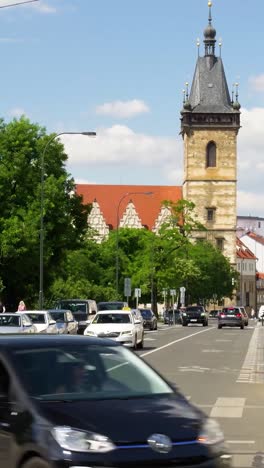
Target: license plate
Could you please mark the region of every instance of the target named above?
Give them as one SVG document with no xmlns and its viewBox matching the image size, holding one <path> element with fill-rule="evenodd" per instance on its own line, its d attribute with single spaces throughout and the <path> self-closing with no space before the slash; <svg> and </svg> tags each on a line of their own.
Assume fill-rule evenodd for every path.
<svg viewBox="0 0 264 468">
<path fill-rule="evenodd" d="M 192 319 L 189 321 L 193 322 L 197 322 L 197 319 Z"/>
<path fill-rule="evenodd" d="M 227 314 L 227 317 L 231 317 L 234 318 L 234 315 L 230 314 Z"/>
</svg>

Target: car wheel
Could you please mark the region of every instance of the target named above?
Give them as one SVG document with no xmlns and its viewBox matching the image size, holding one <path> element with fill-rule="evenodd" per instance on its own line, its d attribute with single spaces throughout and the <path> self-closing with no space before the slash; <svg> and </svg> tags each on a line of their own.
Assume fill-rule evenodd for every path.
<svg viewBox="0 0 264 468">
<path fill-rule="evenodd" d="M 24 463 L 22 466 L 22 468 L 51 468 L 51 465 L 44 460 L 38 457 L 34 457 Z"/>
<path fill-rule="evenodd" d="M 183 326 L 187 326 L 187 323 L 183 322 L 182 325 Z"/>
<path fill-rule="evenodd" d="M 142 340 L 141 341 L 138 345 L 138 349 L 143 349 L 144 345 L 144 336 L 142 336 Z"/>
<path fill-rule="evenodd" d="M 157 323 L 156 321 L 155 330 L 159 329 L 158 328 Z"/>
<path fill-rule="evenodd" d="M 244 324 L 241 324 L 240 329 L 244 329 Z"/>
<path fill-rule="evenodd" d="M 222 329 L 222 325 L 218 324 L 218 329 Z"/>
<path fill-rule="evenodd" d="M 137 341 L 137 335 L 135 335 L 134 349 L 135 350 L 136 350 L 138 346 Z"/>
</svg>

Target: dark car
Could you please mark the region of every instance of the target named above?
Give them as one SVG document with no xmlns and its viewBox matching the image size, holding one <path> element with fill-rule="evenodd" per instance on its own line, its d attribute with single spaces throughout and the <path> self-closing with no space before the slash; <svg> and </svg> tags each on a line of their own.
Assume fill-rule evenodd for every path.
<svg viewBox="0 0 264 468">
<path fill-rule="evenodd" d="M 215 310 L 211 310 L 209 313 L 209 318 L 218 318 L 218 316 L 222 309 L 213 309 Z"/>
<path fill-rule="evenodd" d="M 231 306 L 231 307 L 224 307 L 218 317 L 218 329 L 220 329 L 224 326 L 236 327 L 240 327 L 243 330 L 246 323 L 246 318 L 242 311 L 241 312 L 240 307 Z"/>
<path fill-rule="evenodd" d="M 78 328 L 78 323 L 74 318 L 72 312 L 68 310 L 58 309 L 50 309 L 49 312 L 53 320 L 55 320 L 58 329 L 58 333 L 61 334 L 77 334 Z"/>
<path fill-rule="evenodd" d="M 0 468 L 46 468 L 101 467 L 124 468 L 164 467 L 215 468 L 230 467 L 231 458 L 226 452 L 222 433 L 217 422 L 209 418 L 194 406 L 139 357 L 115 341 L 78 336 L 43 336 L 32 335 L 20 337 L 14 336 L 0 337 Z"/>
<path fill-rule="evenodd" d="M 144 328 L 146 328 L 150 330 L 157 330 L 157 319 L 155 315 L 151 309 L 147 309 L 139 308 L 139 310 L 142 316 L 143 320 L 143 324 Z"/>
<path fill-rule="evenodd" d="M 90 299 L 64 299 L 56 302 L 55 307 L 57 309 L 65 309 L 70 310 L 73 314 L 74 318 L 78 323 L 78 334 L 82 334 L 87 326 L 87 320 L 90 320 L 91 316 L 97 314 L 97 306 L 95 301 Z"/>
<path fill-rule="evenodd" d="M 121 310 L 125 307 L 128 307 L 128 303 L 123 301 L 109 301 L 107 302 L 98 302 L 97 305 L 98 313 L 99 311 L 112 310 Z"/>
<path fill-rule="evenodd" d="M 208 313 L 203 306 L 197 305 L 195 306 L 187 306 L 185 310 L 185 311 L 182 312 L 182 325 L 184 326 L 188 326 L 188 324 L 201 324 L 204 326 L 208 326 L 208 318 L 209 314 Z"/>
</svg>

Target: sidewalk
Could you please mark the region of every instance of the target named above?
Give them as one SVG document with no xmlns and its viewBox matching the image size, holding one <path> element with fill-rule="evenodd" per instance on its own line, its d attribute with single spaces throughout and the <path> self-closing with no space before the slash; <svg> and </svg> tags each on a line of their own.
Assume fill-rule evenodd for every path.
<svg viewBox="0 0 264 468">
<path fill-rule="evenodd" d="M 243 383 L 264 384 L 264 326 L 261 325 L 261 322 L 258 322 L 252 336 L 249 346 L 248 351 L 243 364 L 240 374 L 238 378 L 237 383 Z"/>
</svg>

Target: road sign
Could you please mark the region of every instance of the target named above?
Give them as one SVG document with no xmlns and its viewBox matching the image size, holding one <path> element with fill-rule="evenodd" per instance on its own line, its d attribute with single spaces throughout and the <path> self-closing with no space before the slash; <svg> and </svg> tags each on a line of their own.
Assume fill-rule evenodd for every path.
<svg viewBox="0 0 264 468">
<path fill-rule="evenodd" d="M 141 296 L 141 289 L 139 288 L 135 288 L 135 294 L 134 292 L 135 297 L 136 297 L 140 298 Z"/>
<path fill-rule="evenodd" d="M 171 289 L 170 291 L 170 295 L 172 296 L 176 296 L 176 290 L 175 289 Z"/>
<path fill-rule="evenodd" d="M 131 278 L 125 278 L 124 283 L 124 296 L 128 297 L 131 296 Z"/>
</svg>

